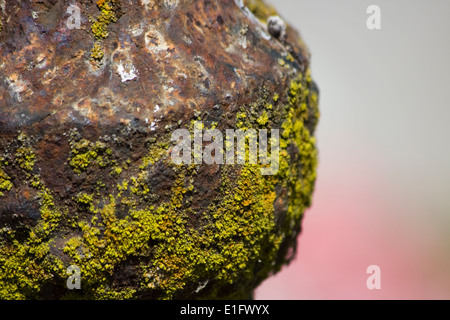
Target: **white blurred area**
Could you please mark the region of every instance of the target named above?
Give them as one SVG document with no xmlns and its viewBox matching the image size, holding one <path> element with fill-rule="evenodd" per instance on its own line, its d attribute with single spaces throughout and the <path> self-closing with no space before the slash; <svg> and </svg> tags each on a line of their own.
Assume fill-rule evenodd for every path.
<svg viewBox="0 0 450 320">
<path fill-rule="evenodd" d="M 435 299 L 450 298 L 450 33 L 450 0 L 379 0 L 375 1 L 355 0 L 271 0 L 281 16 L 298 29 L 312 53 L 312 74 L 320 89 L 321 118 L 317 132 L 320 161 L 319 175 L 313 206 L 305 215 L 297 260 L 274 277 L 266 281 L 257 291 L 256 299 L 376 298 Z M 379 264 L 385 279 L 380 292 L 369 292 L 365 285 L 365 268 L 370 264 Z M 369 30 L 365 24 L 369 15 L 365 12 L 369 5 L 378 5 L 381 9 L 381 30 Z"/>
</svg>

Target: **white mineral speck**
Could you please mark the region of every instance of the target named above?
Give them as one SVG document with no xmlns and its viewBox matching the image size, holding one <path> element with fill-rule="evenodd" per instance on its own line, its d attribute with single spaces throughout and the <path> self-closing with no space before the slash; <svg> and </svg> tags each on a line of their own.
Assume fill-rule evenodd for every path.
<svg viewBox="0 0 450 320">
<path fill-rule="evenodd" d="M 124 64 L 121 60 L 117 67 L 117 72 L 120 76 L 123 83 L 124 82 L 135 79 L 137 76 L 138 72 L 132 63 Z"/>
</svg>

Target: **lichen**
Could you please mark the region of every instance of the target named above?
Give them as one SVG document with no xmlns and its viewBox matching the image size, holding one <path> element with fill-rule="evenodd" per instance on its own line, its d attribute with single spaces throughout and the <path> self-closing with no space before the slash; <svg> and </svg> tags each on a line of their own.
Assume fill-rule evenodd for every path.
<svg viewBox="0 0 450 320">
<path fill-rule="evenodd" d="M 85 193 L 80 193 L 77 195 L 76 202 L 78 203 L 85 206 L 89 206 L 92 204 L 93 200 L 93 196 Z"/>
<path fill-rule="evenodd" d="M 115 177 L 119 177 L 123 170 L 121 167 L 117 166 L 115 166 L 111 171 L 111 175 Z"/>
<path fill-rule="evenodd" d="M 276 102 L 278 101 L 279 97 L 279 96 L 276 92 L 273 97 L 273 101 Z"/>
<path fill-rule="evenodd" d="M 46 282 L 50 281 L 55 277 L 63 275 L 64 267 L 62 261 L 50 254 L 50 250 L 51 236 L 57 227 L 62 217 L 62 213 L 55 209 L 53 198 L 45 188 L 40 194 L 42 204 L 40 209 L 41 219 L 36 227 L 29 232 L 27 240 L 22 243 L 14 238 L 14 230 L 8 236 L 9 241 L 4 241 L 0 242 L 0 281 L 0 299 L 17 299 L 36 298 L 42 287 Z"/>
<path fill-rule="evenodd" d="M 38 196 L 40 203 L 40 219 L 37 225 L 31 230 L 29 230 L 25 241 L 19 242 L 15 237 L 15 230 L 10 230 L 0 241 L 0 299 L 23 299 L 36 297 L 46 282 L 52 280 L 55 276 L 62 275 L 63 270 L 63 263 L 57 258 L 50 254 L 49 246 L 52 241 L 51 236 L 58 226 L 64 214 L 55 206 L 54 199 L 51 193 L 39 179 L 37 175 L 30 175 L 33 170 L 36 157 L 31 147 L 23 147 L 16 150 L 17 166 L 25 172 L 30 180 L 30 184 L 38 190 Z M 23 141 L 23 137 L 18 141 Z"/>
<path fill-rule="evenodd" d="M 100 10 L 100 14 L 90 27 L 96 39 L 105 39 L 108 37 L 108 33 L 107 29 L 110 24 L 117 21 L 120 17 L 121 13 L 120 4 L 120 0 L 112 0 L 108 1 L 104 0 L 97 0 L 97 6 Z"/>
<path fill-rule="evenodd" d="M 317 156 L 316 141 L 305 124 L 307 120 L 311 118 L 318 119 L 318 113 L 317 94 L 309 90 L 311 81 L 309 70 L 307 71 L 305 79 L 300 78 L 292 82 L 289 94 L 289 107 L 286 119 L 282 126 L 283 130 L 280 142 L 282 159 L 290 157 L 287 148 L 291 142 L 299 152 L 296 158 L 291 160 L 300 165 L 301 170 L 298 173 L 298 167 L 295 166 L 279 165 L 284 170 L 279 173 L 285 175 L 286 180 L 290 186 L 289 203 L 286 222 L 287 220 L 292 225 L 299 225 L 301 217 L 305 209 L 310 206 L 316 177 L 317 161 Z M 293 230 L 287 225 L 286 234 L 290 236 Z M 307 106 L 307 102 L 310 107 L 308 110 Z"/>
<path fill-rule="evenodd" d="M 77 191 L 53 192 L 40 177 L 41 168 L 35 167 L 44 159 L 37 159 L 31 142 L 23 135 L 16 140 L 16 145 L 8 147 L 10 164 L 0 161 L 0 189 L 9 197 L 22 184 L 32 189 L 39 216 L 35 225 L 27 226 L 20 236 L 16 230 L 5 228 L 0 233 L 0 299 L 20 299 L 41 298 L 50 286 L 63 298 L 127 299 L 146 297 L 161 299 L 182 298 L 247 298 L 256 286 L 270 274 L 279 270 L 292 256 L 286 256 L 283 250 L 294 246 L 304 211 L 310 204 L 316 176 L 317 154 L 312 130 L 319 116 L 318 99 L 308 71 L 292 80 L 287 91 L 274 93 L 264 89 L 239 101 L 253 101 L 241 106 L 234 119 L 218 120 L 210 123 L 210 128 L 224 129 L 224 125 L 235 124 L 238 129 L 281 129 L 279 169 L 275 175 L 261 175 L 261 164 L 229 165 L 216 166 L 220 185 L 199 185 L 207 180 L 198 165 L 173 165 L 167 154 L 171 146 L 169 136 L 171 127 L 167 127 L 166 134 L 150 140 L 146 154 L 141 155 L 142 147 L 133 141 L 135 150 L 106 139 L 94 140 L 96 132 L 87 137 L 70 134 L 68 155 L 64 156 L 67 178 L 74 182 Z M 102 43 L 108 36 L 108 29 L 120 16 L 120 1 L 99 0 L 96 4 L 100 11 L 91 26 L 95 41 L 90 57 L 98 62 L 104 58 Z M 81 268 L 82 290 L 66 291 L 66 269 L 71 264 Z M 263 22 L 276 12 L 259 0 L 247 0 L 246 5 Z M 292 77 L 292 55 L 287 55 L 283 61 L 286 78 Z M 208 187 L 208 206 L 202 206 L 202 196 Z M 242 35 L 247 33 L 248 26 L 242 26 Z M 197 110 L 198 121 L 203 113 Z M 61 137 L 60 144 L 68 142 Z M 192 123 L 186 128 L 193 129 Z"/>
<path fill-rule="evenodd" d="M 111 23 L 115 23 L 119 19 L 122 14 L 120 0 L 98 0 L 96 3 L 98 8 L 100 12 L 99 16 L 94 20 L 91 26 L 91 30 L 96 40 L 93 47 L 91 51 L 91 60 L 96 61 L 98 64 L 103 59 L 104 53 L 101 41 L 107 38 L 109 34 L 108 31 L 108 27 Z"/>
<path fill-rule="evenodd" d="M 28 172 L 29 172 L 33 169 L 36 158 L 31 148 L 29 147 L 22 147 L 16 150 L 16 161 L 18 162 L 19 166 L 19 167 Z"/>
<path fill-rule="evenodd" d="M 98 61 L 101 61 L 104 55 L 103 49 L 101 45 L 97 42 L 93 44 L 95 45 L 94 46 L 91 50 L 91 59 Z"/>
<path fill-rule="evenodd" d="M 16 165 L 30 175 L 30 185 L 39 191 L 41 218 L 37 226 L 30 229 L 28 238 L 23 242 L 16 241 L 12 232 L 0 245 L 0 297 L 7 299 L 38 297 L 43 286 L 56 278 L 64 284 L 65 270 L 70 264 L 80 266 L 83 291 L 66 293 L 69 298 L 128 299 L 145 295 L 160 299 L 169 299 L 189 296 L 200 283 L 208 283 L 200 292 L 202 298 L 246 298 L 256 285 L 289 260 L 290 256 L 279 257 L 280 250 L 287 245 L 291 247 L 295 241 L 304 211 L 310 204 L 316 176 L 317 158 L 315 139 L 305 123 L 316 122 L 318 117 L 317 94 L 312 88 L 309 70 L 292 81 L 287 92 L 274 94 L 261 92 L 261 98 L 247 106 L 242 106 L 236 116 L 236 127 L 241 129 L 280 128 L 280 146 L 279 171 L 274 175 L 263 176 L 260 170 L 261 164 L 225 165 L 220 167 L 221 183 L 217 190 L 216 200 L 200 211 L 193 210 L 192 198 L 197 189 L 193 182 L 198 175 L 198 165 L 174 165 L 166 152 L 170 149 L 169 136 L 151 143 L 146 155 L 136 162 L 125 161 L 120 167 L 114 160 L 114 147 L 99 141 L 90 141 L 72 134 L 70 140 L 70 156 L 67 162 L 77 175 L 91 167 L 106 168 L 115 186 L 96 181 L 97 188 L 103 188 L 105 192 L 81 192 L 73 199 L 79 214 L 69 216 L 67 208 L 57 204 L 50 191 L 34 172 L 35 158 L 32 148 L 22 147 L 16 151 Z M 155 166 L 167 166 L 174 174 L 170 195 L 165 201 L 156 201 L 158 193 L 149 182 L 149 174 Z M 63 223 L 69 236 L 64 239 L 61 249 L 65 257 L 64 262 L 49 251 L 56 233 Z M 131 285 L 112 283 L 112 277 L 132 261 L 135 278 Z M 274 204 L 281 189 L 285 189 L 287 211 L 283 219 L 276 221 Z M 215 122 L 211 127 L 220 126 Z"/>
<path fill-rule="evenodd" d="M 3 171 L 2 167 L 9 164 L 8 163 L 4 157 L 0 156 L 0 197 L 4 196 L 4 194 L 2 191 L 8 192 L 9 191 L 12 189 L 13 185 L 11 181 L 11 178 Z"/>
<path fill-rule="evenodd" d="M 317 161 L 317 152 L 315 139 L 305 124 L 309 121 L 313 121 L 315 125 L 319 116 L 318 101 L 317 93 L 311 89 L 311 81 L 309 68 L 303 77 L 300 73 L 297 78 L 291 81 L 290 87 L 284 99 L 277 94 L 275 95 L 276 99 L 271 99 L 278 105 L 272 113 L 272 117 L 279 117 L 285 121 L 281 124 L 279 170 L 275 176 L 263 177 L 273 187 L 277 185 L 288 189 L 287 214 L 282 227 L 281 238 L 294 240 L 299 228 L 302 216 L 306 208 L 310 206 L 316 177 Z M 267 117 L 258 117 L 248 113 L 245 117 L 240 114 L 239 118 L 245 118 L 244 122 L 238 122 L 242 128 L 246 129 L 263 125 Z M 266 111 L 273 108 L 268 108 L 268 104 L 263 102 L 256 102 L 254 105 L 258 105 Z M 291 153 L 293 146 L 299 153 L 291 158 Z M 287 104 L 279 106 L 282 101 L 287 101 Z"/>
<path fill-rule="evenodd" d="M 12 189 L 13 185 L 10 180 L 10 178 L 0 167 L 0 196 L 4 196 L 4 195 L 2 191 L 9 191 Z"/>
<path fill-rule="evenodd" d="M 115 162 L 110 160 L 111 154 L 111 150 L 107 148 L 106 144 L 99 141 L 94 143 L 89 141 L 85 139 L 81 139 L 77 141 L 73 139 L 70 142 L 71 151 L 69 161 L 70 165 L 76 173 L 80 173 L 87 170 L 90 165 L 97 164 L 101 168 L 107 167 L 110 164 L 115 164 Z"/>
<path fill-rule="evenodd" d="M 269 118 L 268 120 L 268 115 L 266 111 L 264 111 L 262 115 L 259 117 L 257 121 L 259 125 L 263 126 L 268 123 Z"/>
</svg>

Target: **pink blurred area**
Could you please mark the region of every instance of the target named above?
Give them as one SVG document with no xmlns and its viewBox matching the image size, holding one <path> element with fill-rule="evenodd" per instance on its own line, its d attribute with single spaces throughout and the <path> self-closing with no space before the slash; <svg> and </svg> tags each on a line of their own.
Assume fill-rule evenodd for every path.
<svg viewBox="0 0 450 320">
<path fill-rule="evenodd" d="M 398 206 L 395 200 L 388 196 L 385 184 L 388 180 L 376 170 L 376 166 L 366 163 L 366 167 L 355 165 L 345 170 L 335 168 L 335 173 L 329 172 L 318 176 L 313 206 L 305 214 L 302 226 L 302 232 L 298 240 L 298 251 L 296 259 L 276 275 L 264 282 L 257 290 L 255 295 L 255 299 L 450 299 L 449 259 L 441 254 L 444 243 L 436 245 L 436 239 L 431 226 L 413 218 L 414 212 L 410 212 L 412 219 L 403 214 L 397 215 L 404 206 Z M 366 268 L 371 265 L 379 265 L 381 273 L 381 289 L 368 290 L 366 283 L 369 276 Z"/>
</svg>

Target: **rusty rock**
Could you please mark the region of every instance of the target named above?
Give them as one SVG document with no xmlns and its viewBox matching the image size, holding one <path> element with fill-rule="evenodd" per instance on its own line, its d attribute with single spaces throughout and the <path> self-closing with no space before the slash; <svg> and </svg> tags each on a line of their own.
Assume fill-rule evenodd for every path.
<svg viewBox="0 0 450 320">
<path fill-rule="evenodd" d="M 38 298 L 149 299 L 248 298 L 260 282 L 292 259 L 303 213 L 310 204 L 316 174 L 317 154 L 314 133 L 318 118 L 318 91 L 310 76 L 308 51 L 295 30 L 279 23 L 276 11 L 261 1 L 217 0 L 120 0 L 78 1 L 54 0 L 13 2 L 0 0 L 0 299 Z M 196 121 L 203 123 L 203 130 L 216 128 L 224 133 L 229 129 L 279 129 L 279 169 L 272 175 L 261 175 L 262 164 L 174 164 L 169 154 L 176 144 L 170 137 L 176 129 L 186 129 L 193 134 Z M 73 265 L 80 268 L 81 290 L 67 288 L 67 268 Z"/>
</svg>

